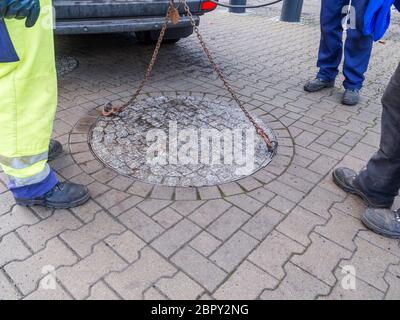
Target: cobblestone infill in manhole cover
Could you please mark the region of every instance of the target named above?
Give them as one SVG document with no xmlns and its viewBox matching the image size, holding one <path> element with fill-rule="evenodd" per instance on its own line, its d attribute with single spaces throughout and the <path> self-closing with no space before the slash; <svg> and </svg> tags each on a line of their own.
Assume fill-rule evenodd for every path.
<svg viewBox="0 0 400 320">
<path fill-rule="evenodd" d="M 68 56 L 57 56 L 56 59 L 56 64 L 57 74 L 60 78 L 61 77 L 71 72 L 76 69 L 79 65 L 79 64 L 78 60 L 72 57 Z"/>
<path fill-rule="evenodd" d="M 121 174 L 130 176 L 145 182 L 170 186 L 195 187 L 216 185 L 236 180 L 248 176 L 269 163 L 273 155 L 267 149 L 265 143 L 256 133 L 252 125 L 235 103 L 222 98 L 210 99 L 205 97 L 185 96 L 162 96 L 143 99 L 113 118 L 99 118 L 92 128 L 89 137 L 92 150 L 101 161 Z M 275 140 L 274 134 L 261 120 L 257 119 L 268 134 Z"/>
</svg>

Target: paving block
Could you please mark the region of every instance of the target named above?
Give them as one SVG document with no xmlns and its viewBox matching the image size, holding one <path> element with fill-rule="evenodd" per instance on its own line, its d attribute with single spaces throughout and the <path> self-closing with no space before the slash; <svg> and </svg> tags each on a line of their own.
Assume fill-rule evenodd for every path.
<svg viewBox="0 0 400 320">
<path fill-rule="evenodd" d="M 330 288 L 328 285 L 314 277 L 297 266 L 289 262 L 285 266 L 286 276 L 275 290 L 266 290 L 261 294 L 260 298 L 266 300 L 293 300 L 314 299 L 321 295 L 325 295 L 329 293 Z"/>
<path fill-rule="evenodd" d="M 116 294 L 116 293 L 111 290 L 103 281 L 99 281 L 92 286 L 90 290 L 90 294 L 87 300 L 98 300 L 102 301 L 107 300 L 120 300 L 120 299 Z"/>
<path fill-rule="evenodd" d="M 190 219 L 202 227 L 206 227 L 232 206 L 226 200 L 219 199 L 217 200 L 210 200 L 206 202 L 200 207 L 193 212 L 189 217 Z"/>
<path fill-rule="evenodd" d="M 165 200 L 151 199 L 147 199 L 143 201 L 137 206 L 137 207 L 145 213 L 150 216 L 152 216 L 166 207 L 171 204 L 171 201 Z"/>
<path fill-rule="evenodd" d="M 251 214 L 253 214 L 257 212 L 264 204 L 261 202 L 245 194 L 241 194 L 239 195 L 232 196 L 225 198 L 225 199 L 241 209 Z"/>
<path fill-rule="evenodd" d="M 176 269 L 168 262 L 151 248 L 147 247 L 141 250 L 140 259 L 121 272 L 114 272 L 105 277 L 105 282 L 121 296 L 125 299 L 143 299 L 143 293 L 159 279 L 163 277 L 171 277 L 176 273 Z"/>
<path fill-rule="evenodd" d="M 138 237 L 131 231 L 128 230 L 120 235 L 112 235 L 103 241 L 109 246 L 128 262 L 132 263 L 138 259 L 141 249 L 145 247 L 146 243 Z"/>
<path fill-rule="evenodd" d="M 264 207 L 247 222 L 241 229 L 246 232 L 250 235 L 259 240 L 262 240 L 269 233 L 273 230 L 284 217 L 282 214 L 273 209 L 269 207 Z"/>
<path fill-rule="evenodd" d="M 54 238 L 48 242 L 45 248 L 31 256 L 27 259 L 22 261 L 14 261 L 5 266 L 4 269 L 25 296 L 26 295 L 37 289 L 40 280 L 47 275 L 50 269 L 57 270 L 58 267 L 66 265 L 72 265 L 77 261 L 77 257 L 73 253 L 62 241 L 57 238 Z M 58 271 L 55 275 L 58 276 Z"/>
<path fill-rule="evenodd" d="M 325 224 L 325 220 L 321 217 L 298 206 L 293 209 L 291 213 L 278 225 L 276 229 L 280 232 L 302 244 L 305 246 L 308 246 L 310 242 L 309 235 L 314 228 L 318 225 Z"/>
<path fill-rule="evenodd" d="M 41 221 L 35 225 L 22 227 L 17 230 L 18 235 L 30 246 L 34 252 L 44 248 L 48 240 L 58 235 L 67 230 L 75 230 L 82 226 L 81 222 L 76 218 L 67 210 L 59 210 L 54 214 L 46 219 Z"/>
<path fill-rule="evenodd" d="M 266 289 L 273 289 L 278 283 L 278 281 L 256 266 L 246 260 L 239 267 L 223 285 L 219 287 L 213 295 L 217 300 L 254 300 Z"/>
<path fill-rule="evenodd" d="M 207 229 L 212 234 L 220 240 L 224 241 L 228 238 L 246 222 L 251 216 L 242 210 L 235 207 L 232 207 L 210 225 Z"/>
<path fill-rule="evenodd" d="M 128 265 L 103 243 L 100 243 L 94 247 L 92 254 L 70 267 L 63 267 L 57 270 L 57 278 L 76 299 L 84 299 L 90 295 L 90 288 L 103 277 L 113 271 L 120 271 Z"/>
<path fill-rule="evenodd" d="M 111 234 L 118 234 L 122 233 L 125 229 L 125 227 L 116 221 L 105 212 L 100 210 L 96 215 L 93 221 L 86 224 L 82 227 L 76 230 L 72 231 L 69 230 L 62 233 L 60 236 L 80 257 L 84 257 L 90 254 L 92 251 L 93 246 L 110 235 Z"/>
<path fill-rule="evenodd" d="M 169 207 L 167 207 L 155 215 L 153 217 L 154 220 L 165 228 L 167 229 L 171 227 L 176 224 L 176 223 L 182 219 L 182 216 L 179 214 L 174 210 Z"/>
<path fill-rule="evenodd" d="M 139 236 L 146 241 L 150 241 L 162 233 L 164 230 L 163 228 L 149 217 L 134 207 L 133 209 L 129 210 L 120 216 L 118 218 L 120 222 Z"/>
<path fill-rule="evenodd" d="M 184 219 L 163 234 L 152 242 L 152 247 L 162 254 L 167 257 L 171 256 L 174 253 L 181 247 L 196 236 L 201 230 L 197 225 L 186 219 Z"/>
<path fill-rule="evenodd" d="M 323 281 L 331 286 L 335 284 L 336 279 L 333 274 L 333 271 L 341 259 L 350 259 L 352 252 L 343 248 L 335 243 L 314 233 L 311 233 L 310 237 L 312 241 L 311 245 L 300 255 L 296 255 L 292 257 L 291 261 L 319 279 Z"/>
<path fill-rule="evenodd" d="M 400 261 L 398 257 L 382 249 L 359 237 L 356 237 L 355 242 L 357 249 L 351 259 L 341 261 L 340 265 L 342 268 L 346 266 L 353 266 L 355 269 L 356 277 L 384 292 L 388 289 L 388 284 L 385 282 L 384 277 L 387 266 L 391 264 L 399 264 Z"/>
<path fill-rule="evenodd" d="M 247 259 L 277 279 L 282 279 L 285 275 L 283 267 L 285 264 L 293 255 L 302 253 L 305 249 L 305 247 L 295 241 L 276 231 L 274 231 L 263 241 L 262 241 L 259 247 L 251 253 Z"/>
<path fill-rule="evenodd" d="M 240 264 L 252 250 L 256 247 L 259 242 L 253 238 L 241 231 L 238 231 L 229 239 L 216 251 L 211 255 L 210 259 L 213 261 L 219 266 L 228 272 L 230 272 Z"/>
<path fill-rule="evenodd" d="M 331 209 L 330 213 L 332 216 L 328 223 L 324 226 L 318 226 L 315 228 L 315 232 L 336 243 L 342 246 L 351 251 L 355 251 L 356 247 L 353 240 L 359 231 L 365 228 L 362 224 L 361 221 L 354 218 L 353 217 L 335 209 Z"/>
<path fill-rule="evenodd" d="M 180 271 L 170 278 L 162 278 L 153 285 L 157 288 L 172 300 L 196 300 L 205 290 L 198 284 L 182 272 Z"/>
<path fill-rule="evenodd" d="M 11 212 L 0 216 L 0 237 L 12 231 L 17 229 L 22 226 L 26 225 L 30 225 L 34 224 L 40 220 L 28 209 L 23 207 L 18 206 L 14 206 Z"/>
<path fill-rule="evenodd" d="M 192 247 L 202 254 L 207 257 L 208 256 L 222 243 L 221 241 L 217 239 L 206 231 L 204 231 L 201 233 L 190 242 L 191 247 Z"/>
<path fill-rule="evenodd" d="M 27 258 L 31 253 L 26 247 L 21 240 L 17 237 L 15 233 L 10 233 L 0 239 L 0 267 L 1 267 L 12 261 L 17 260 L 23 260 Z"/>
<path fill-rule="evenodd" d="M 227 274 L 209 260 L 204 257 L 198 253 L 193 249 L 187 246 L 176 253 L 172 258 L 172 262 L 182 269 L 182 270 L 208 290 L 213 291 L 223 281 Z"/>
<path fill-rule="evenodd" d="M 17 289 L 10 281 L 0 269 L 0 301 L 3 300 L 18 300 L 22 297 L 21 296 Z"/>
</svg>

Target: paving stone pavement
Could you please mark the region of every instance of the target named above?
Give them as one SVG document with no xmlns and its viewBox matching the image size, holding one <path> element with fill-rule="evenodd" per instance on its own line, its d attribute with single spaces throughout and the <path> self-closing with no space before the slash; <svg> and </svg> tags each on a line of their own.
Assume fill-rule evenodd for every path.
<svg viewBox="0 0 400 320">
<path fill-rule="evenodd" d="M 122 176 L 102 165 L 88 149 L 87 132 L 96 115 L 96 108 L 108 101 L 126 101 L 142 77 L 153 48 L 136 43 L 132 37 L 123 35 L 61 37 L 57 39 L 57 54 L 79 60 L 79 67 L 59 78 L 59 104 L 53 135 L 64 144 L 65 152 L 51 164 L 61 179 L 87 184 L 94 199 L 79 209 L 56 211 L 38 208 L 17 208 L 6 188 L 6 177 L 0 172 L 0 299 L 348 299 L 398 299 L 400 295 L 400 241 L 386 239 L 367 231 L 359 220 L 364 207 L 360 200 L 341 191 L 331 182 L 330 173 L 337 166 L 350 166 L 359 170 L 377 148 L 380 130 L 381 95 L 400 58 L 400 40 L 393 26 L 385 45 L 376 43 L 360 105 L 350 108 L 339 104 L 342 88 L 339 80 L 336 88 L 313 94 L 303 93 L 302 84 L 314 75 L 319 35 L 316 6 L 307 5 L 304 24 L 289 24 L 277 22 L 275 9 L 235 16 L 221 9 L 202 18 L 201 29 L 224 72 L 237 89 L 250 111 L 268 122 L 279 138 L 282 146 L 271 164 L 247 178 L 226 184 L 203 188 L 179 188 L 152 185 Z M 143 97 L 158 96 L 162 92 L 189 92 L 195 94 L 212 94 L 229 98 L 202 53 L 194 36 L 163 47 L 151 81 L 146 87 Z M 349 272 L 355 273 L 355 289 L 349 288 Z"/>
</svg>

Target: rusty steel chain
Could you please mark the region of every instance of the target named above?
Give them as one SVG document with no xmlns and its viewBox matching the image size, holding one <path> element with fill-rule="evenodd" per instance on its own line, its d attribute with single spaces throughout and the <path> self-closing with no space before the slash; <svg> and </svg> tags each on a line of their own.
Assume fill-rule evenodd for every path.
<svg viewBox="0 0 400 320">
<path fill-rule="evenodd" d="M 255 129 L 257 134 L 263 139 L 266 144 L 269 151 L 276 152 L 278 144 L 277 141 L 272 141 L 268 135 L 245 108 L 243 104 L 230 84 L 226 79 L 218 65 L 216 63 L 201 34 L 199 29 L 195 22 L 192 14 L 186 0 L 179 0 L 180 4 L 182 4 L 186 14 L 205 53 L 210 63 L 227 90 L 250 122 L 251 122 Z M 142 90 L 150 77 L 156 61 L 168 24 L 174 10 L 176 10 L 173 0 L 169 0 L 169 4 L 166 16 L 154 51 L 150 62 L 144 77 L 136 91 L 129 101 L 120 106 L 114 106 L 110 103 L 105 106 L 103 113 L 104 116 L 111 116 L 117 114 L 127 107 L 133 105 Z"/>
</svg>

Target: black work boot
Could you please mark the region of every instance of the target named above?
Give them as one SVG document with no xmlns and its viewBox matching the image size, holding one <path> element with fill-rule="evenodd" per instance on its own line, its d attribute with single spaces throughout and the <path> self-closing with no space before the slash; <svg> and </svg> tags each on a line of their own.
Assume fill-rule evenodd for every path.
<svg viewBox="0 0 400 320">
<path fill-rule="evenodd" d="M 383 236 L 391 238 L 400 239 L 400 214 L 398 209 L 394 211 L 387 209 L 380 209 L 370 208 L 362 215 L 361 219 L 365 226 L 371 230 Z"/>
<path fill-rule="evenodd" d="M 15 199 L 17 204 L 28 207 L 29 206 L 39 205 L 50 208 L 60 209 L 64 209 L 76 207 L 81 205 L 87 202 L 90 197 L 88 189 L 84 186 L 72 183 L 62 183 L 60 182 L 51 190 L 41 197 L 33 199 L 23 199 L 17 198 Z"/>
<path fill-rule="evenodd" d="M 360 94 L 359 90 L 355 89 L 346 89 L 344 95 L 343 94 L 342 104 L 345 105 L 350 106 L 354 106 L 358 104 L 360 98 Z"/>
<path fill-rule="evenodd" d="M 59 141 L 51 139 L 49 146 L 48 159 L 48 161 L 51 161 L 55 159 L 62 154 L 63 149 L 62 145 Z"/>
<path fill-rule="evenodd" d="M 375 208 L 391 208 L 393 202 L 389 203 L 378 203 L 365 193 L 362 189 L 358 184 L 356 180 L 357 174 L 354 170 L 347 168 L 339 168 L 334 170 L 332 174 L 334 183 L 346 192 L 359 196 L 364 201 L 367 206 Z"/>
<path fill-rule="evenodd" d="M 326 88 L 330 88 L 334 87 L 335 81 L 336 80 L 327 81 L 321 80 L 323 79 L 316 78 L 306 83 L 304 87 L 304 90 L 308 92 L 316 92 Z"/>
</svg>

